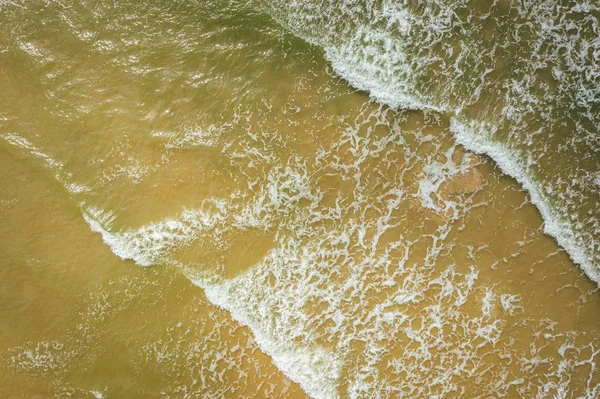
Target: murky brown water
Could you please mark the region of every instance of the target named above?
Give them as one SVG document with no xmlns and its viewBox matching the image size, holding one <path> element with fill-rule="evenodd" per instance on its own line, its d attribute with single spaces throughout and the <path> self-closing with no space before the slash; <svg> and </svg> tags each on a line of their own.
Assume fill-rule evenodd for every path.
<svg viewBox="0 0 600 399">
<path fill-rule="evenodd" d="M 600 355 L 600 298 L 597 287 L 543 229 L 543 219 L 522 188 L 484 156 L 473 154 L 454 142 L 450 117 L 439 112 L 394 110 L 374 102 L 335 76 L 319 49 L 305 44 L 246 3 L 156 2 L 140 5 L 100 1 L 63 3 L 38 1 L 24 4 L 0 3 L 0 259 L 0 396 L 10 398 L 150 398 L 453 397 L 594 398 L 600 394 L 600 376 L 595 365 Z"/>
</svg>

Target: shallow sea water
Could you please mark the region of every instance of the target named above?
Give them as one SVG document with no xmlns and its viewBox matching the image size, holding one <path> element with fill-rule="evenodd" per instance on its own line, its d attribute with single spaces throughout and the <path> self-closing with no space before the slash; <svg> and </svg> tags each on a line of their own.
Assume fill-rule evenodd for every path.
<svg viewBox="0 0 600 399">
<path fill-rule="evenodd" d="M 598 257 L 597 209 L 592 174 L 600 162 L 593 143 L 579 152 L 568 150 L 559 131 L 539 147 L 538 122 L 500 120 L 491 131 L 494 140 L 510 137 L 508 146 L 519 153 L 517 127 L 535 156 L 527 161 L 537 170 L 547 165 L 571 165 L 555 172 L 559 194 L 531 199 L 550 176 L 516 182 L 504 165 L 521 166 L 521 157 L 496 158 L 496 148 L 469 131 L 520 111 L 508 96 L 501 114 L 492 89 L 484 85 L 478 98 L 463 95 L 473 87 L 456 86 L 456 96 L 438 96 L 425 76 L 438 70 L 439 86 L 456 78 L 444 65 L 423 63 L 423 76 L 386 70 L 377 48 L 355 46 L 373 39 L 368 34 L 406 29 L 377 20 L 367 26 L 362 18 L 380 14 L 411 21 L 436 14 L 430 10 L 395 10 L 388 1 L 376 2 L 362 15 L 364 3 L 336 5 L 340 17 L 322 4 L 320 18 L 306 18 L 319 2 L 148 2 L 144 5 L 118 1 L 0 2 L 0 274 L 0 396 L 11 398 L 260 398 L 383 398 L 392 397 L 497 398 L 596 398 L 600 393 L 600 374 L 595 366 L 600 357 L 600 297 L 592 270 Z M 564 236 L 548 233 L 548 226 L 573 209 L 578 210 Z M 465 41 L 448 27 L 436 38 L 457 48 Z M 587 177 L 577 201 L 577 185 L 563 185 L 574 169 Z M 375 36 L 400 53 L 414 50 L 385 37 Z M 505 11 L 504 3 L 496 2 L 492 10 L 474 9 L 477 14 Z M 380 82 L 389 82 L 390 93 L 378 92 Z M 584 141 L 578 132 L 571 143 L 574 149 Z M 490 18 L 506 30 L 507 18 Z M 592 121 L 598 116 L 590 93 Z M 472 69 L 487 65 L 484 56 Z M 566 202 L 563 208 L 544 198 Z M 551 152 L 551 160 L 534 154 Z M 530 115 L 542 111 L 530 104 Z M 448 49 L 429 48 L 432 55 Z"/>
</svg>

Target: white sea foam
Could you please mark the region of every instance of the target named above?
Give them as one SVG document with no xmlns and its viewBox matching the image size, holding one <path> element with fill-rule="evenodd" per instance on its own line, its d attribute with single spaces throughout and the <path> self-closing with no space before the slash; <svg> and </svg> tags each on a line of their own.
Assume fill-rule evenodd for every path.
<svg viewBox="0 0 600 399">
<path fill-rule="evenodd" d="M 345 383 L 348 398 L 382 398 L 401 391 L 407 397 L 426 397 L 461 392 L 454 380 L 468 381 L 483 372 L 492 374 L 498 386 L 485 388 L 504 396 L 515 386 L 526 392 L 539 387 L 546 378 L 555 382 L 565 370 L 576 370 L 579 358 L 573 353 L 564 363 L 552 356 L 542 363 L 531 364 L 532 359 L 522 358 L 506 331 L 511 316 L 520 315 L 522 299 L 481 281 L 476 263 L 478 247 L 470 239 L 469 252 L 473 264 L 454 264 L 443 249 L 456 244 L 457 225 L 473 206 L 472 193 L 452 200 L 440 194 L 443 185 L 475 167 L 468 153 L 455 162 L 455 144 L 421 156 L 409 149 L 405 137 L 413 134 L 412 141 L 430 144 L 435 138 L 425 134 L 394 129 L 391 135 L 369 135 L 372 115 L 368 113 L 340 132 L 330 146 L 314 154 L 313 161 L 294 156 L 276 165 L 266 160 L 252 184 L 228 198 L 207 200 L 211 211 L 190 210 L 136 229 L 118 228 L 114 215 L 91 209 L 85 218 L 117 255 L 145 266 L 168 262 L 181 266 L 190 280 L 204 289 L 209 301 L 228 310 L 236 321 L 250 328 L 260 348 L 272 358 L 275 365 L 314 398 L 339 398 L 341 384 Z M 277 229 L 276 241 L 266 255 L 248 270 L 228 280 L 179 262 L 173 249 L 192 244 L 200 248 L 225 239 L 225 234 L 250 229 Z M 523 362 L 530 375 L 535 375 L 539 367 L 551 367 L 540 378 L 516 380 L 499 365 L 489 365 L 484 354 L 506 356 Z M 319 174 L 338 175 L 353 185 L 343 192 L 319 183 Z M 367 165 L 375 159 L 379 168 L 393 167 L 397 174 L 381 179 Z M 531 358 L 551 341 L 562 342 L 563 337 L 542 336 L 533 346 Z M 439 226 L 424 236 L 421 231 L 433 218 Z M 386 118 L 384 109 L 375 109 L 377 124 Z M 323 200 L 333 190 L 337 199 L 328 203 Z M 431 377 L 432 361 L 442 371 Z M 395 181 L 416 182 L 399 189 Z M 389 231 L 396 231 L 391 240 L 381 240 Z M 384 364 L 390 364 L 386 376 L 379 374 Z M 471 303 L 482 312 L 464 311 Z M 254 153 L 253 148 L 236 148 L 235 151 Z M 158 349 L 153 352 L 159 359 L 164 352 Z M 547 392 L 558 392 L 555 384 Z M 392 161 L 390 155 L 404 154 Z"/>
<path fill-rule="evenodd" d="M 357 55 L 355 47 L 358 44 L 349 44 L 348 47 L 331 47 L 325 48 L 326 57 L 330 62 L 335 71 L 357 89 L 370 93 L 371 97 L 378 101 L 389 105 L 394 108 L 413 109 L 429 109 L 441 111 L 440 108 L 430 103 L 424 102 L 414 95 L 415 91 L 408 85 L 403 85 L 399 82 L 395 85 L 391 85 L 382 78 L 376 78 L 380 76 L 384 77 L 399 72 L 394 70 L 386 70 L 387 65 L 380 66 L 369 62 L 363 54 Z M 400 49 L 393 49 L 393 54 L 389 57 L 398 62 L 405 58 Z M 378 39 L 371 33 L 365 33 L 364 40 L 373 41 Z M 356 38 L 358 42 L 362 44 L 361 38 Z M 404 72 L 408 74 L 408 69 Z"/>
<path fill-rule="evenodd" d="M 166 261 L 170 253 L 181 246 L 188 245 L 205 229 L 214 229 L 216 225 L 225 219 L 223 202 L 216 201 L 208 201 L 218 206 L 221 212 L 212 213 L 201 210 L 186 210 L 177 218 L 170 218 L 146 225 L 136 230 L 125 230 L 118 232 L 111 232 L 110 227 L 115 219 L 113 215 L 94 208 L 88 208 L 83 211 L 83 216 L 90 226 L 92 230 L 101 234 L 105 243 L 109 246 L 115 254 L 124 260 L 131 259 L 141 266 L 149 266 Z"/>
<path fill-rule="evenodd" d="M 0 0 L 0 9 L 4 7 L 7 7 L 12 6 L 10 7 L 19 6 L 23 4 L 25 0 L 4 0 Z"/>
<path fill-rule="evenodd" d="M 105 398 L 105 397 L 103 393 L 98 391 L 93 390 L 89 392 L 97 399 L 101 399 Z"/>
<path fill-rule="evenodd" d="M 505 173 L 518 180 L 529 193 L 545 220 L 545 232 L 554 237 L 589 277 L 600 284 L 600 266 L 595 233 L 600 225 L 597 213 L 592 212 L 578 218 L 576 208 L 591 207 L 596 199 L 574 179 L 581 173 L 600 173 L 598 165 L 564 169 L 564 176 L 532 176 L 531 167 L 552 169 L 553 165 L 541 162 L 548 146 L 565 128 L 565 119 L 572 118 L 574 126 L 568 139 L 561 138 L 561 154 L 570 150 L 576 159 L 593 159 L 600 148 L 600 137 L 597 132 L 600 121 L 592 111 L 600 100 L 600 39 L 600 25 L 597 13 L 598 7 L 587 2 L 573 2 L 567 8 L 555 0 L 525 1 L 515 8 L 520 17 L 506 22 L 496 15 L 493 7 L 485 14 L 472 10 L 467 2 L 456 0 L 422 5 L 416 8 L 408 4 L 386 1 L 379 3 L 342 1 L 335 3 L 317 0 L 302 1 L 270 2 L 269 12 L 279 22 L 304 39 L 323 48 L 325 56 L 338 74 L 356 88 L 368 91 L 371 97 L 394 108 L 429 109 L 446 112 L 453 118 L 453 129 L 459 142 L 474 152 L 490 155 Z M 486 91 L 506 93 L 498 98 L 502 111 L 494 111 L 495 103 L 480 111 L 481 119 L 488 121 L 485 129 L 505 129 L 506 142 L 488 139 L 479 122 L 462 117 L 463 108 L 478 102 Z M 481 26 L 493 18 L 513 35 L 505 38 L 481 39 Z M 502 58 L 513 59 L 518 76 L 509 68 L 501 74 L 507 78 L 496 83 L 487 77 L 506 68 L 496 62 Z M 428 202 L 426 191 L 437 188 L 423 180 L 421 188 L 424 200 Z M 552 177 L 561 182 L 574 180 L 574 184 L 555 187 Z M 522 38 L 521 32 L 525 26 L 532 36 L 526 43 Z M 551 65 L 552 80 L 539 72 Z M 565 113 L 564 109 L 578 107 L 576 116 Z M 543 190 L 551 191 L 555 201 L 549 201 Z"/>
<path fill-rule="evenodd" d="M 253 284 L 251 279 L 238 278 L 234 281 L 208 282 L 189 276 L 193 283 L 204 289 L 208 299 L 214 304 L 227 310 L 237 322 L 248 327 L 253 331 L 255 340 L 261 349 L 272 358 L 275 365 L 294 381 L 300 384 L 307 394 L 314 398 L 321 399 L 335 398 L 339 397 L 337 390 L 340 376 L 341 362 L 334 353 L 329 350 L 315 346 L 310 347 L 294 345 L 290 341 L 290 337 L 277 328 L 267 328 L 253 312 L 248 312 L 241 304 L 235 293 L 236 281 L 239 285 L 241 279 L 246 280 L 241 284 Z M 264 315 L 273 311 L 268 302 L 263 302 L 258 310 L 259 314 Z"/>
<path fill-rule="evenodd" d="M 60 370 L 66 367 L 70 360 L 79 353 L 69 348 L 61 341 L 53 340 L 55 341 L 42 341 L 35 343 L 31 343 L 18 347 L 11 348 L 12 355 L 9 360 L 12 367 L 23 372 L 26 371 L 40 371 L 44 373 Z"/>
<path fill-rule="evenodd" d="M 451 129 L 456 138 L 457 142 L 474 152 L 490 156 L 504 173 L 514 178 L 528 191 L 531 201 L 539 210 L 544 220 L 544 232 L 555 238 L 558 242 L 567 252 L 575 263 L 579 264 L 585 273 L 598 284 L 600 284 L 600 268 L 594 261 L 593 244 L 583 240 L 574 229 L 572 221 L 560 213 L 549 204 L 547 198 L 542 192 L 538 182 L 528 175 L 524 158 L 514 150 L 510 150 L 500 143 L 490 140 L 488 132 L 493 131 L 494 127 L 488 124 L 474 121 L 462 122 L 457 118 L 451 118 Z"/>
</svg>

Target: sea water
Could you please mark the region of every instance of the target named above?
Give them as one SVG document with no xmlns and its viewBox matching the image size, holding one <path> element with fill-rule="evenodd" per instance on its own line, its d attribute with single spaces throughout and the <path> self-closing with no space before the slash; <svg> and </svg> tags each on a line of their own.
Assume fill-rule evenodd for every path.
<svg viewBox="0 0 600 399">
<path fill-rule="evenodd" d="M 600 393 L 600 376 L 595 366 L 600 354 L 599 238 L 600 154 L 600 9 L 592 2 L 524 1 L 410 3 L 399 1 L 151 1 L 144 3 L 105 1 L 5 1 L 0 3 L 0 198 L 2 278 L 0 293 L 0 391 L 3 397 L 146 398 L 300 397 L 325 398 L 451 397 L 596 398 Z"/>
</svg>

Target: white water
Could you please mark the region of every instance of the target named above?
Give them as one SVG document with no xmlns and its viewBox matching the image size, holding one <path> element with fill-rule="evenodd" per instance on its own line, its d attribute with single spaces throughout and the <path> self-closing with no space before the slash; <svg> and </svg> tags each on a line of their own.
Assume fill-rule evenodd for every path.
<svg viewBox="0 0 600 399">
<path fill-rule="evenodd" d="M 490 195 L 478 200 L 477 193 L 496 193 L 476 170 L 477 158 L 443 139 L 446 128 L 439 113 L 426 111 L 423 124 L 435 133 L 406 123 L 411 114 L 368 103 L 345 114 L 327 111 L 329 85 L 314 90 L 320 97 L 283 105 L 269 102 L 221 124 L 150 132 L 152 137 L 164 140 L 164 149 L 182 151 L 208 146 L 225 160 L 212 166 L 236 174 L 231 196 L 209 196 L 201 206 L 172 208 L 170 215 L 134 228 L 121 221 L 128 210 L 111 211 L 77 199 L 86 220 L 118 256 L 143 266 L 175 264 L 216 304 L 228 310 L 239 323 L 249 326 L 261 348 L 272 357 L 274 363 L 315 398 L 350 397 L 426 397 L 460 395 L 467 384 L 478 387 L 483 396 L 509 397 L 515 390 L 524 397 L 569 396 L 571 380 L 584 373 L 582 397 L 596 398 L 600 389 L 594 382 L 597 338 L 577 331 L 564 332 L 544 313 L 523 315 L 536 301 L 513 291 L 517 288 L 490 278 L 490 270 L 515 271 L 532 264 L 505 266 L 510 260 L 534 251 L 540 237 L 509 237 L 492 264 L 483 257 L 492 241 L 483 233 L 502 230 L 503 225 L 489 225 L 481 235 L 462 232 L 478 222 L 468 217 L 485 207 L 507 210 Z M 523 158 L 524 153 L 487 136 L 503 121 L 516 122 L 507 135 L 521 144 L 528 111 L 544 111 L 546 104 L 532 93 L 530 73 L 520 81 L 508 81 L 501 109 L 481 107 L 482 123 L 461 114 L 484 97 L 490 81 L 489 58 L 469 38 L 456 42 L 450 32 L 459 26 L 452 10 L 460 4 L 427 5 L 424 20 L 394 2 L 384 2 L 380 9 L 337 11 L 352 4 L 335 2 L 331 7 L 300 9 L 306 15 L 339 24 L 357 22 L 352 28 L 337 27 L 317 39 L 330 25 L 319 26 L 314 37 L 303 19 L 280 21 L 322 48 L 337 72 L 357 88 L 369 91 L 376 100 L 398 108 L 424 108 L 453 115 L 451 127 L 459 143 L 495 158 L 499 166 L 522 183 L 546 219 L 546 227 L 594 279 L 597 253 L 589 239 L 580 235 L 577 222 L 564 222 L 563 211 L 541 194 L 539 181 L 528 175 L 528 167 L 539 161 L 540 148 L 533 158 Z M 201 256 L 203 250 L 222 256 L 231 253 L 230 240 L 247 234 L 252 245 L 255 236 L 273 234 L 272 244 L 256 263 L 227 274 L 227 263 L 213 264 L 220 256 Z M 78 190 L 64 164 L 18 135 L 6 135 L 5 140 L 41 160 L 74 199 L 87 189 Z M 429 44 L 447 45 L 444 52 L 456 51 L 440 68 L 431 86 L 419 87 L 421 77 L 432 71 L 428 65 L 443 54 Z M 125 173 L 133 185 L 145 182 L 144 167 L 107 173 L 102 183 L 109 185 L 117 173 Z M 23 364 L 42 369 L 51 359 L 25 349 Z M 586 89 L 574 95 L 592 107 L 596 94 Z M 307 139 L 320 143 L 307 154 L 297 143 Z M 181 254 L 195 249 L 201 254 L 186 264 Z M 472 183 L 449 189 L 456 179 L 467 176 Z M 421 60 L 407 44 L 412 40 L 423 49 Z M 233 131 L 224 142 L 221 125 Z M 536 139 L 542 133 L 526 135 L 525 144 Z M 593 77 L 594 65 L 579 74 Z M 345 111 L 351 95 L 338 103 Z M 525 349 L 518 338 L 532 340 Z M 571 76 L 554 68 L 555 76 Z M 161 167 L 168 168 L 170 151 Z M 582 5 L 578 9 L 589 10 L 595 7 Z M 244 118 L 258 123 L 239 123 Z M 599 174 L 589 173 L 595 183 Z"/>
<path fill-rule="evenodd" d="M 372 114 L 362 115 L 338 135 L 329 147 L 305 160 L 292 156 L 284 166 L 268 156 L 259 167 L 262 184 L 254 184 L 230 199 L 207 199 L 206 204 L 219 204 L 217 213 L 186 209 L 178 215 L 141 227 L 113 232 L 101 225 L 114 223 L 99 212 L 89 212 L 86 219 L 118 256 L 146 266 L 158 263 L 178 264 L 193 282 L 204 289 L 209 301 L 228 310 L 236 321 L 250 328 L 262 350 L 271 356 L 275 365 L 314 398 L 338 398 L 343 382 L 349 398 L 392 396 L 422 397 L 460 393 L 464 387 L 453 382 L 457 379 L 474 383 L 483 374 L 490 376 L 479 383 L 484 393 L 506 396 L 514 385 L 524 392 L 555 393 L 581 367 L 580 354 L 590 342 L 581 347 L 574 342 L 579 333 L 553 333 L 554 323 L 547 319 L 529 320 L 526 325 L 538 335 L 526 355 L 512 338 L 522 327 L 515 321 L 524 313 L 523 298 L 506 287 L 497 287 L 479 277 L 486 267 L 475 254 L 486 250 L 487 243 L 461 237 L 461 224 L 466 224 L 469 213 L 483 205 L 472 200 L 483 184 L 474 169 L 474 156 L 466 153 L 459 162 L 453 161 L 457 146 L 445 147 L 429 134 L 396 128 L 393 133 L 379 136 L 370 133 L 373 121 L 385 121 L 391 113 L 380 108 Z M 232 232 L 255 228 L 270 230 L 274 220 L 281 220 L 274 246 L 256 265 L 232 278 L 222 278 L 219 266 L 180 263 L 174 251 L 186 247 L 207 248 Z M 456 197 L 448 197 L 445 184 L 460 176 L 472 176 L 477 183 Z M 342 191 L 320 184 L 320 177 L 334 174 L 352 182 L 352 189 Z M 418 143 L 437 145 L 439 150 L 421 157 L 404 141 L 411 135 Z M 383 166 L 403 165 L 393 177 L 381 178 L 369 165 L 376 160 Z M 507 374 L 502 363 L 487 362 L 496 355 L 518 363 L 523 375 Z M 469 260 L 455 263 L 447 248 L 466 245 L 468 241 Z M 540 354 L 549 345 L 575 347 L 565 358 L 555 352 L 541 361 Z M 335 191 L 337 200 L 328 203 L 325 198 Z M 594 395 L 598 386 L 588 386 L 587 395 Z M 258 141 L 244 150 L 253 155 Z M 431 219 L 437 222 L 433 233 L 427 226 Z M 392 241 L 381 239 L 388 232 L 394 232 Z M 391 366 L 384 376 L 380 370 L 387 364 Z M 436 364 L 437 374 L 431 375 L 431 364 Z M 370 216 L 364 213 L 368 208 L 375 212 Z M 394 162 L 393 154 L 404 154 Z"/>
<path fill-rule="evenodd" d="M 267 10 L 277 21 L 297 35 L 323 48 L 335 71 L 357 89 L 368 91 L 371 97 L 394 108 L 429 109 L 445 112 L 452 117 L 452 129 L 458 142 L 474 152 L 490 156 L 503 171 L 524 186 L 545 220 L 545 233 L 555 238 L 589 277 L 600 285 L 600 223 L 597 202 L 600 198 L 600 191 L 594 183 L 600 169 L 600 6 L 587 2 L 547 0 L 518 2 L 505 10 L 499 1 L 483 7 L 465 0 L 421 4 L 417 7 L 392 1 L 378 3 L 345 1 L 333 2 L 315 0 L 269 3 Z M 554 172 L 553 157 L 570 159 L 570 166 Z M 470 108 L 477 110 L 477 117 L 469 116 L 463 111 Z M 561 143 L 558 150 L 550 144 L 558 139 Z M 543 74 L 550 67 L 552 78 Z M 487 24 L 495 27 L 493 31 L 486 30 Z M 430 77 L 431 83 L 419 84 Z"/>
</svg>

